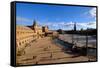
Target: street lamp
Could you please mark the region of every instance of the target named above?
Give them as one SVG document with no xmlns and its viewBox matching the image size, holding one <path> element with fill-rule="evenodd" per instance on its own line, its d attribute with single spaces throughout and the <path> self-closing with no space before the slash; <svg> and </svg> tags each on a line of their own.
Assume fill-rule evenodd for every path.
<svg viewBox="0 0 100 68">
<path fill-rule="evenodd" d="M 89 60 L 88 53 L 88 29 L 87 27 L 86 34 L 86 55 L 88 58 Z"/>
</svg>

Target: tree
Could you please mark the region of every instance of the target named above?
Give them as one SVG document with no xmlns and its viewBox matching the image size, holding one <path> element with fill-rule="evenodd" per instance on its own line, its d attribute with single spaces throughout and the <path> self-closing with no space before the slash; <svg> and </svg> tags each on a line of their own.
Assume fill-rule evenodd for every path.
<svg viewBox="0 0 100 68">
<path fill-rule="evenodd" d="M 57 31 L 60 35 L 61 34 L 63 33 L 62 29 L 58 29 Z"/>
</svg>

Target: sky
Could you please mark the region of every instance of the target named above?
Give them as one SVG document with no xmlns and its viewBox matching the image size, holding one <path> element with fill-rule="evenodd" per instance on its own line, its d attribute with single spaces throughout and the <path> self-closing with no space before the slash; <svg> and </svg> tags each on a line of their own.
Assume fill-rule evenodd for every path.
<svg viewBox="0 0 100 68">
<path fill-rule="evenodd" d="M 95 7 L 91 7 L 75 6 L 71 6 L 65 5 L 67 6 L 57 5 L 53 5 L 39 4 L 23 3 L 16 3 L 16 23 L 17 25 L 21 25 L 25 26 L 32 25 L 34 21 L 35 20 L 38 24 L 40 26 L 46 26 L 46 25 L 48 26 L 50 30 L 55 30 L 59 29 L 68 30 L 72 30 L 73 28 L 74 23 L 76 23 L 77 30 L 80 30 L 81 28 L 85 29 L 90 28 L 96 28 L 96 9 Z"/>
</svg>

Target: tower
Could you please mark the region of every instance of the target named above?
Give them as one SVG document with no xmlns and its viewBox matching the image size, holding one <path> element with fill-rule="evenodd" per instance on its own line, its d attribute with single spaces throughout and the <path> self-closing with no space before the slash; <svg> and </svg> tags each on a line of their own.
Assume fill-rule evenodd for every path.
<svg viewBox="0 0 100 68">
<path fill-rule="evenodd" d="M 32 28 L 36 33 L 37 31 L 38 26 L 36 21 L 34 20 L 32 27 Z"/>
<path fill-rule="evenodd" d="M 34 19 L 33 26 L 37 26 L 37 23 Z"/>
<path fill-rule="evenodd" d="M 74 31 L 76 31 L 76 21 L 74 24 Z"/>
<path fill-rule="evenodd" d="M 48 32 L 48 26 L 43 26 L 42 29 L 43 32 Z"/>
</svg>

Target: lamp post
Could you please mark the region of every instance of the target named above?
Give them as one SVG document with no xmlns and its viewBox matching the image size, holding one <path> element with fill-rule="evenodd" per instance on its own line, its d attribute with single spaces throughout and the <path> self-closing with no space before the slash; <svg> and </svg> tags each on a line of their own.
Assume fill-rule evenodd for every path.
<svg viewBox="0 0 100 68">
<path fill-rule="evenodd" d="M 73 37 L 73 33 L 72 36 L 72 45 L 74 42 Z"/>
<path fill-rule="evenodd" d="M 75 22 L 73 27 L 72 38 L 72 43 L 74 43 L 74 33 L 76 33 L 76 22 Z"/>
<path fill-rule="evenodd" d="M 88 29 L 87 27 L 86 34 L 86 55 L 88 58 L 89 60 L 88 53 Z"/>
</svg>

